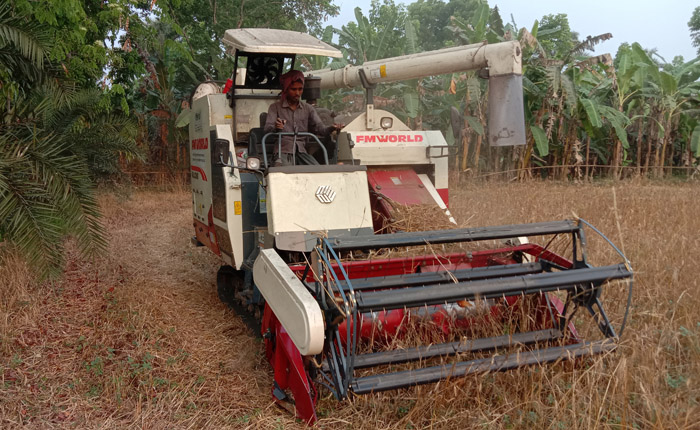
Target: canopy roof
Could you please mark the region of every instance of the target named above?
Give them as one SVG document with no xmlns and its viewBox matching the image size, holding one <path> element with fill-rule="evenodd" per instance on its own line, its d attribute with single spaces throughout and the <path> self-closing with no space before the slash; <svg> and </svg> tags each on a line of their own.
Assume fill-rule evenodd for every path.
<svg viewBox="0 0 700 430">
<path fill-rule="evenodd" d="M 341 57 L 342 55 L 340 51 L 308 34 L 294 31 L 262 28 L 251 28 L 247 29 L 230 29 L 226 31 L 223 40 L 225 44 L 237 50 L 253 53 L 271 53 L 317 55 L 331 57 Z"/>
</svg>

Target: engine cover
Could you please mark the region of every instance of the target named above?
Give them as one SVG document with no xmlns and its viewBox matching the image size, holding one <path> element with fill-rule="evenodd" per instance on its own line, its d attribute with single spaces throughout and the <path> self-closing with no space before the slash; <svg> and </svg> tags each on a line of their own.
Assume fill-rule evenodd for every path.
<svg viewBox="0 0 700 430">
<path fill-rule="evenodd" d="M 312 250 L 319 235 L 340 236 L 373 234 L 372 218 L 366 170 L 365 166 L 334 165 L 330 166 L 291 166 L 270 168 L 267 178 L 268 184 L 268 230 L 275 238 L 275 244 L 278 249 L 307 252 Z"/>
</svg>

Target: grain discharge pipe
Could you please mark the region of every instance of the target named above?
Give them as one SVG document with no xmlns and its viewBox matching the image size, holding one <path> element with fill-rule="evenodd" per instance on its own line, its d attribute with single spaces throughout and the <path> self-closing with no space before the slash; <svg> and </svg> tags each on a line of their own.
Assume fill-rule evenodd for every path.
<svg viewBox="0 0 700 430">
<path fill-rule="evenodd" d="M 349 66 L 336 70 L 327 69 L 311 72 L 311 76 L 320 77 L 320 89 L 351 88 L 361 86 L 368 89 L 368 110 L 372 110 L 371 90 L 376 84 L 415 79 L 429 76 L 483 69 L 487 70 L 489 83 L 488 124 L 489 143 L 493 146 L 525 145 L 525 133 L 522 82 L 521 48 L 517 40 L 489 45 L 482 43 L 456 47 L 367 62 L 359 66 Z"/>
</svg>

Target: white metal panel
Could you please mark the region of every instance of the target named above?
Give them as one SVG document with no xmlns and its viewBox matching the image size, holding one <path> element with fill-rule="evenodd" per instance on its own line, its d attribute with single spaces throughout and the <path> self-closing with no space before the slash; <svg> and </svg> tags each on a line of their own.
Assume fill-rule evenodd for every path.
<svg viewBox="0 0 700 430">
<path fill-rule="evenodd" d="M 402 165 L 425 164 L 435 164 L 434 160 L 440 160 L 440 158 L 430 158 L 427 151 L 427 147 L 438 147 L 447 145 L 440 131 L 359 131 L 348 133 L 354 145 L 351 150 L 353 159 L 360 160 L 362 165 Z M 339 156 L 344 160 L 351 158 L 341 149 Z M 431 152 L 440 152 L 435 150 Z"/>
<path fill-rule="evenodd" d="M 380 132 L 384 131 L 380 126 L 382 118 L 387 117 L 392 119 L 392 127 L 387 131 L 411 131 L 411 128 L 406 125 L 397 117 L 393 114 L 387 111 L 378 109 L 372 109 L 371 113 L 373 117 L 372 121 L 367 121 L 368 115 L 365 111 L 358 116 L 343 128 L 343 131 L 376 131 Z M 372 123 L 374 127 L 367 127 L 367 123 Z"/>
<path fill-rule="evenodd" d="M 193 213 L 194 219 L 206 225 L 208 222 L 207 216 L 211 206 L 212 195 L 211 194 L 211 165 L 209 147 L 209 107 L 208 100 L 210 96 L 206 96 L 193 101 L 191 119 L 189 126 L 191 181 L 193 196 Z"/>
<path fill-rule="evenodd" d="M 361 164 L 370 166 L 391 165 L 402 165 L 429 164 L 426 154 L 426 149 L 413 146 L 409 147 L 377 146 L 368 146 L 359 148 L 355 147 L 352 152 L 354 159 L 361 160 Z"/>
<path fill-rule="evenodd" d="M 436 203 L 440 209 L 442 209 L 448 218 L 450 222 L 456 225 L 457 224 L 451 213 L 447 207 L 445 203 L 438 193 L 435 187 L 430 180 L 426 174 L 418 174 L 418 176 L 425 188 L 429 193 Z"/>
<path fill-rule="evenodd" d="M 291 173 L 272 172 L 268 174 L 268 227 L 272 234 L 292 232 L 321 232 L 331 230 L 352 229 L 372 227 L 372 215 L 369 198 L 366 171 L 349 172 Z M 335 193 L 333 201 L 327 204 L 315 196 L 321 187 L 327 187 Z M 289 215 L 293 212 L 294 216 Z"/>
<path fill-rule="evenodd" d="M 304 33 L 286 30 L 259 28 L 251 28 L 247 29 L 230 29 L 226 31 L 223 40 L 225 44 L 235 49 L 252 53 L 281 53 L 311 55 L 319 55 L 329 57 L 341 57 L 342 55 L 340 51 L 308 34 Z"/>
<path fill-rule="evenodd" d="M 232 124 L 232 110 L 228 105 L 228 101 L 225 94 L 220 93 L 207 96 L 207 98 L 209 105 L 209 124 L 212 126 L 222 124 Z"/>
<path fill-rule="evenodd" d="M 434 184 L 436 189 L 448 189 L 448 173 L 449 169 L 448 160 L 448 148 L 446 148 L 447 144 L 441 132 L 437 131 L 428 131 L 430 137 L 430 141 L 433 146 L 430 150 L 430 158 L 431 162 L 434 166 Z"/>
<path fill-rule="evenodd" d="M 276 98 L 242 98 L 244 97 L 236 99 L 235 123 L 237 133 L 246 133 L 250 131 L 250 129 L 260 127 L 260 114 L 264 112 L 268 112 L 270 105 L 276 101 Z M 237 91 L 237 95 L 240 95 L 241 91 Z M 280 91 L 275 91 L 275 96 L 278 92 Z"/>
<path fill-rule="evenodd" d="M 274 249 L 262 249 L 254 264 L 253 275 L 257 286 L 268 304 L 303 356 L 317 354 L 322 351 L 324 342 L 324 330 L 323 315 L 318 304 Z"/>
<path fill-rule="evenodd" d="M 243 230 L 242 213 L 236 213 L 236 202 L 241 202 L 242 198 L 242 191 L 239 170 L 228 167 L 222 167 L 225 180 L 226 188 L 225 192 L 226 198 L 226 223 L 224 227 L 228 232 L 232 251 L 233 251 L 233 266 L 237 269 L 241 269 L 245 257 L 243 254 Z M 229 126 L 220 124 L 216 126 L 216 131 L 218 138 L 225 139 L 230 142 L 229 151 L 234 151 L 233 140 L 231 134 L 231 130 Z M 232 158 L 235 160 L 235 153 Z M 215 223 L 218 220 L 214 219 Z M 238 207 L 241 207 L 239 203 Z"/>
</svg>

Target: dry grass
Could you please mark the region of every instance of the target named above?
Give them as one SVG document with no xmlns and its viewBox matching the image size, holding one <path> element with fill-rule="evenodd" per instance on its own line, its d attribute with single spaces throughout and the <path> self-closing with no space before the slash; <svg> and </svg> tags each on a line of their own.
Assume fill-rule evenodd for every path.
<svg viewBox="0 0 700 430">
<path fill-rule="evenodd" d="M 388 233 L 401 231 L 406 232 L 450 229 L 457 228 L 445 215 L 443 210 L 434 205 L 427 205 L 423 204 L 417 205 L 406 205 L 393 201 L 387 197 L 383 197 L 393 208 L 392 214 L 393 220 L 387 223 L 381 233 Z"/>
<path fill-rule="evenodd" d="M 90 263 L 71 254 L 64 280 L 51 285 L 36 285 L 21 262 L 6 254 L 0 265 L 0 427 L 41 428 L 304 428 L 289 415 L 272 404 L 270 393 L 271 370 L 264 359 L 262 345 L 234 314 L 217 301 L 214 283 L 218 262 L 207 250 L 190 246 L 190 195 L 185 191 L 164 193 L 137 192 L 128 200 L 106 195 L 101 199 L 112 241 L 109 256 Z M 321 428 L 660 428 L 700 428 L 700 292 L 696 267 L 700 249 L 700 184 L 626 183 L 611 185 L 573 185 L 546 183 L 487 184 L 470 182 L 451 192 L 451 210 L 464 227 L 571 218 L 573 213 L 593 223 L 623 247 L 637 272 L 633 312 L 619 353 L 574 365 L 566 363 L 505 373 L 463 377 L 435 385 L 358 397 L 342 404 L 327 396 L 318 401 Z M 591 239 L 591 255 L 597 265 L 616 260 L 608 249 Z"/>
</svg>

